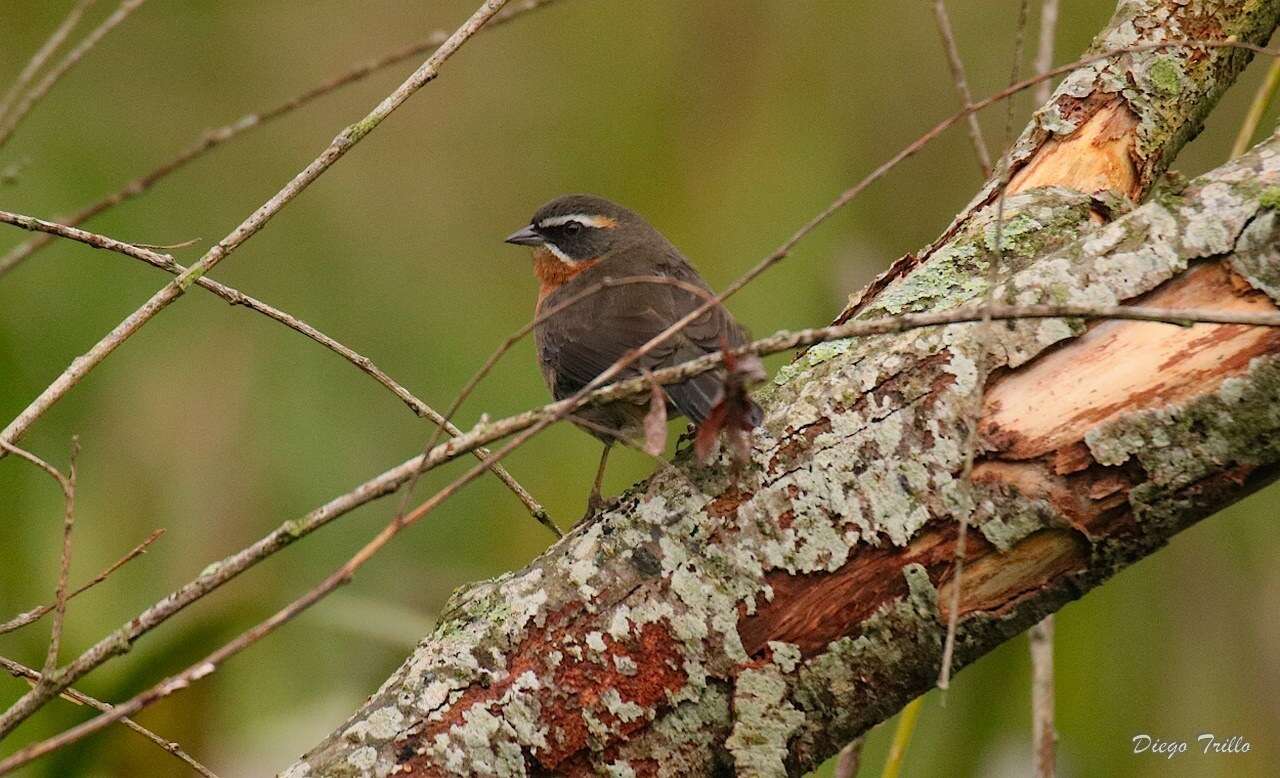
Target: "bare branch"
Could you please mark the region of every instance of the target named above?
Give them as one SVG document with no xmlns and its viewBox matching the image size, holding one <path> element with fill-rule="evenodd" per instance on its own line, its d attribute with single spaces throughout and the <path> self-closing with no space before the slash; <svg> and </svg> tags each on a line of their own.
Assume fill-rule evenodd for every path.
<svg viewBox="0 0 1280 778">
<path fill-rule="evenodd" d="M 156 529 L 144 540 L 89 581 L 69 593 L 68 599 L 74 598 L 104 581 L 117 570 L 145 552 L 147 548 L 164 534 L 165 529 Z M 55 605 L 50 603 L 32 609 L 21 614 L 0 625 L 0 635 L 17 630 L 40 619 L 54 609 Z"/>
<path fill-rule="evenodd" d="M 1053 652 L 1054 630 L 1054 616 L 1050 614 L 1028 632 L 1032 669 L 1033 773 L 1036 778 L 1054 778 L 1056 773 L 1055 760 L 1056 740 L 1054 706 L 1054 663 Z"/>
<path fill-rule="evenodd" d="M 298 195 L 420 88 L 435 78 L 441 65 L 503 7 L 507 0 L 485 0 L 478 10 L 408 78 L 361 120 L 343 130 L 323 152 L 278 192 L 212 248 L 194 265 L 156 293 L 148 302 L 131 314 L 83 356 L 78 358 L 34 401 L 0 433 L 0 442 L 13 443 L 41 415 L 123 342 L 186 291 L 189 287 L 263 227 L 273 216 Z M 46 701 L 33 691 L 18 701 L 0 717 L 0 738 L 7 734 Z"/>
<path fill-rule="evenodd" d="M 70 563 L 74 522 L 76 479 L 77 472 L 76 464 L 79 448 L 78 438 L 72 437 L 67 475 L 61 481 L 64 497 L 64 510 L 63 533 L 50 639 L 42 675 L 47 676 L 56 669 L 60 650 L 68 597 Z"/>
<path fill-rule="evenodd" d="M 159 747 L 182 761 L 198 774 L 207 778 L 219 778 L 211 770 L 193 758 L 175 742 L 166 739 L 139 724 L 130 718 L 123 718 L 120 723 L 146 738 Z M 42 678 L 40 672 L 5 657 L 0 657 L 0 667 L 16 678 L 21 678 L 37 684 Z M 102 712 L 110 712 L 113 706 L 72 688 L 67 688 L 60 694 L 69 700 L 78 704 L 90 706 Z"/>
<path fill-rule="evenodd" d="M 1255 93 L 1245 118 L 1240 127 L 1230 153 L 1230 157 L 1237 157 L 1247 151 L 1262 119 L 1280 87 L 1280 59 L 1273 59 L 1269 67 L 1263 82 Z"/>
<path fill-rule="evenodd" d="M 1056 31 L 1059 7 L 1059 0 L 1042 0 L 1040 18 L 1038 47 L 1034 65 L 1036 74 L 1040 75 L 1048 72 L 1052 66 L 1054 55 Z M 1051 85 L 1050 81 L 1046 80 L 1039 83 L 1036 88 L 1033 99 L 1035 103 L 1042 105 L 1049 100 Z"/>
<path fill-rule="evenodd" d="M 122 0 L 121 5 L 76 46 L 13 106 L 12 111 L 0 118 L 0 148 L 8 141 L 17 127 L 39 101 L 44 98 L 56 83 L 90 51 L 101 39 L 122 22 L 146 0 Z"/>
<path fill-rule="evenodd" d="M 76 360 L 0 433 L 0 439 L 15 443 L 29 426 L 126 340 L 175 300 L 182 296 L 189 287 L 260 230 L 280 211 L 418 90 L 437 76 L 439 68 L 505 4 L 508 0 L 485 0 L 480 9 L 399 86 L 362 119 L 341 131 L 320 155 L 224 238 L 209 249 L 199 261 L 157 292 L 142 306 L 127 317 L 88 351 Z M 0 716 L 0 736 L 9 730 Z"/>
<path fill-rule="evenodd" d="M 67 479 L 61 472 L 44 460 L 31 452 L 4 441 L 0 439 L 0 450 L 16 455 L 38 467 L 56 481 L 64 494 L 67 490 Z"/>
<path fill-rule="evenodd" d="M 957 93 L 960 98 L 962 107 L 968 108 L 974 103 L 967 81 L 964 64 L 959 52 L 945 4 L 945 0 L 933 0 L 933 11 Z M 992 171 L 990 155 L 986 147 L 976 113 L 970 113 L 966 118 L 968 136 L 973 147 L 983 178 L 989 177 Z"/>
<path fill-rule="evenodd" d="M 233 305 L 243 306 L 262 314 L 319 343 L 345 359 L 389 390 L 419 416 L 428 418 L 455 437 L 461 431 L 431 407 L 385 373 L 371 360 L 299 319 L 266 303 L 205 276 L 196 278 L 195 284 L 213 293 Z M 0 211 L 0 222 L 77 241 L 87 245 L 125 255 L 179 276 L 188 270 L 170 256 L 84 230 L 5 211 Z M 534 518 L 559 537 L 560 533 L 541 504 L 504 468 L 495 465 L 493 472 L 522 502 Z M 487 452 L 476 450 L 475 456 L 483 461 Z"/>
<path fill-rule="evenodd" d="M 994 248 L 987 271 L 983 307 L 988 310 L 994 305 L 994 296 L 1001 277 L 1004 250 L 1003 239 L 1006 201 L 1011 173 L 1010 145 L 1013 123 L 1013 100 L 1006 102 L 1006 113 L 999 170 L 999 177 L 994 236 Z M 969 525 L 969 515 L 960 517 L 955 553 L 955 573 L 941 665 L 937 686 L 945 691 L 949 687 L 958 621 Z M 989 371 L 991 355 L 984 349 L 979 355 L 976 363 L 977 379 L 971 398 L 961 479 L 967 481 L 971 479 L 979 441 L 978 429 Z M 1010 83 L 1017 83 L 1019 79 L 1030 0 L 1022 0 L 1016 27 L 1013 61 L 1011 68 Z M 981 321 L 982 334 L 979 339 L 984 344 L 990 340 L 992 322 L 989 316 Z"/>
<path fill-rule="evenodd" d="M 18 95 L 30 84 L 39 70 L 65 40 L 88 8 L 93 4 L 96 0 L 77 0 L 62 21 L 46 41 L 36 52 L 14 81 L 10 88 L 0 100 L 0 121 L 4 120 Z"/>
<path fill-rule="evenodd" d="M 356 83 L 373 74 L 409 59 L 418 57 L 441 45 L 448 37 L 448 31 L 438 29 L 420 40 L 358 64 L 338 76 L 329 79 L 277 105 L 259 112 L 246 114 L 227 124 L 206 130 L 187 148 L 176 157 L 126 184 L 118 190 L 66 217 L 56 219 L 59 223 L 76 226 L 101 213 L 146 192 L 155 184 L 215 148 L 249 130 L 263 126 L 345 86 Z M 34 237 L 15 247 L 0 258 L 0 277 L 51 242 L 53 238 L 47 234 Z M 493 17 L 484 29 L 491 29 L 527 12 L 548 5 L 556 0 L 520 0 L 513 2 Z"/>
</svg>

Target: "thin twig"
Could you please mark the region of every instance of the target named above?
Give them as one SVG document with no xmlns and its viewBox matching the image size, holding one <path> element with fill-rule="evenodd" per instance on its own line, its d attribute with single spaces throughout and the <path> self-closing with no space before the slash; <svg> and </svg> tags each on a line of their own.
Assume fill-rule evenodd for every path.
<svg viewBox="0 0 1280 778">
<path fill-rule="evenodd" d="M 152 318 L 184 293 L 190 286 L 266 225 L 274 215 L 297 196 L 415 92 L 437 76 L 439 67 L 504 4 L 507 0 L 486 0 L 480 10 L 407 79 L 361 120 L 343 130 L 318 157 L 218 243 L 211 247 L 197 263 L 181 273 L 97 343 L 88 353 L 77 359 L 34 401 L 0 433 L 0 439 L 15 442 L 29 425 L 117 347 Z"/>
<path fill-rule="evenodd" d="M 427 457 L 416 456 L 363 483 L 296 520 L 289 521 L 251 545 L 209 566 L 203 573 L 148 608 L 86 650 L 58 673 L 57 682 L 66 686 L 117 655 L 124 653 L 133 641 L 265 559 L 344 514 L 401 488 L 418 469 L 434 466 L 530 426 L 561 405 L 607 402 L 644 391 L 648 384 L 634 378 L 593 390 L 588 396 L 555 403 L 474 430 L 434 448 Z M 765 262 L 782 259 L 797 242 L 872 183 L 967 115 L 1045 80 L 1084 66 L 1127 53 L 1185 46 L 1236 48 L 1276 56 L 1280 51 L 1237 41 L 1187 40 L 1139 44 L 1093 55 L 1008 87 L 939 122 L 814 217 Z M 780 333 L 745 346 L 739 353 L 768 354 L 840 338 L 899 332 L 914 328 L 980 320 L 983 311 L 959 309 L 928 314 L 913 314 L 888 320 L 859 320 L 832 327 Z M 988 311 L 993 319 L 1028 318 L 1115 318 L 1154 321 L 1185 325 L 1197 322 L 1280 326 L 1280 317 L 1127 307 L 1089 308 L 1044 306 Z M 718 366 L 723 356 L 717 353 L 653 373 L 661 383 L 677 383 Z M 27 716 L 46 701 L 37 695 L 26 695 L 0 719 Z"/>
<path fill-rule="evenodd" d="M 72 545 L 72 534 L 74 526 L 76 483 L 77 470 L 76 465 L 79 449 L 78 438 L 72 438 L 67 475 L 59 481 L 63 489 L 64 503 L 63 533 L 50 639 L 42 674 L 46 676 L 56 670 L 60 650 L 67 606 Z"/>
<path fill-rule="evenodd" d="M 164 534 L 165 529 L 156 529 L 144 540 L 89 581 L 69 593 L 68 600 L 72 599 L 106 580 L 112 574 L 121 567 L 145 552 L 147 548 Z M 55 605 L 51 603 L 42 605 L 20 614 L 0 625 L 0 635 L 14 631 L 37 621 L 54 609 Z"/>
<path fill-rule="evenodd" d="M 63 529 L 59 569 L 50 637 L 43 669 L 33 690 L 42 692 L 52 687 L 47 681 L 56 668 L 61 643 L 68 597 L 68 585 L 74 521 L 76 466 L 79 445 L 77 439 L 73 436 L 72 440 L 68 473 L 64 474 L 34 453 L 0 441 L 0 448 L 14 454 L 38 467 L 56 481 L 62 493 L 64 505 Z"/>
<path fill-rule="evenodd" d="M 121 723 L 146 738 L 159 747 L 182 761 L 198 774 L 207 778 L 219 778 L 216 774 L 192 757 L 175 742 L 164 738 L 139 724 L 130 718 L 123 718 Z M 37 684 L 43 676 L 37 671 L 5 657 L 0 657 L 0 667 L 16 678 L 20 678 Z M 113 706 L 72 688 L 66 688 L 60 695 L 77 704 L 87 705 L 103 712 L 109 712 Z"/>
<path fill-rule="evenodd" d="M 1054 678 L 1053 645 L 1054 616 L 1050 614 L 1029 632 L 1032 672 L 1033 740 L 1038 778 L 1054 778 L 1056 735 L 1054 731 Z M 1059 0 L 1042 0 L 1038 52 L 1035 62 L 1036 74 L 1043 74 L 1052 67 L 1059 7 Z M 1051 83 L 1046 80 L 1039 84 L 1035 93 L 1035 103 L 1042 105 L 1048 102 Z M 1269 73 L 1280 77 L 1280 59 L 1273 59 Z M 1240 156 L 1242 149 L 1231 156 Z"/>
<path fill-rule="evenodd" d="M 1054 706 L 1054 661 L 1053 652 L 1054 630 L 1054 616 L 1050 614 L 1028 632 L 1032 669 L 1033 764 L 1035 778 L 1054 778 L 1056 772 L 1055 763 L 1056 740 Z"/>
<path fill-rule="evenodd" d="M 960 98 L 962 107 L 967 108 L 973 104 L 973 98 L 967 82 L 964 63 L 960 55 L 944 0 L 933 0 L 933 11 L 957 93 Z M 985 143 L 976 113 L 970 113 L 966 119 L 968 135 L 984 179 L 989 177 L 992 169 L 990 155 Z"/>
<path fill-rule="evenodd" d="M 994 250 L 988 267 L 982 307 L 989 312 L 994 304 L 994 294 L 999 283 L 1004 249 L 1002 239 L 1006 198 L 1011 172 L 1010 159 L 1014 101 L 1006 102 L 1006 113 L 999 169 L 999 177 L 994 236 Z M 988 314 L 980 322 L 981 333 L 976 339 L 979 349 L 975 365 L 975 383 L 970 399 L 961 482 L 968 482 L 971 478 L 978 447 L 978 429 L 986 383 L 990 368 L 990 355 L 986 345 L 992 341 L 992 320 Z M 970 512 L 961 512 L 955 548 L 953 583 L 941 664 L 937 686 L 945 691 L 949 686 L 958 626 L 960 595 L 962 587 Z M 1016 30 L 1010 83 L 1019 81 L 1026 27 L 1029 14 L 1029 0 L 1022 0 Z"/>
<path fill-rule="evenodd" d="M 223 239 L 209 249 L 201 259 L 160 290 L 141 307 L 127 317 L 83 356 L 78 358 L 34 401 L 0 433 L 0 440 L 12 443 L 41 415 L 123 342 L 187 290 L 190 286 L 261 229 L 281 210 L 419 89 L 437 77 L 440 67 L 505 4 L 508 0 L 486 0 L 464 24 L 400 85 L 361 120 L 343 130 L 319 156 Z M 0 718 L 0 739 L 39 708 L 40 695 L 32 693 L 15 702 Z"/>
<path fill-rule="evenodd" d="M 66 479 L 64 475 L 46 461 L 31 452 L 9 443 L 0 439 L 0 450 L 13 454 L 35 465 L 53 478 L 65 494 L 66 488 Z"/>
<path fill-rule="evenodd" d="M 0 762 L 0 775 L 4 775 L 42 756 L 64 747 L 183 689 L 211 674 L 223 663 L 261 640 L 351 580 L 356 572 L 403 530 L 420 520 L 483 472 L 486 466 L 482 463 L 471 468 L 463 475 L 429 498 L 411 513 L 403 514 L 399 510 L 381 531 L 345 563 L 317 585 L 270 617 L 244 632 L 176 675 L 172 675 L 112 709 L 42 741 L 26 746 Z M 497 462 L 556 419 L 550 418 L 527 429 L 495 454 L 493 460 Z"/>
<path fill-rule="evenodd" d="M 434 409 L 389 376 L 371 360 L 294 316 L 203 275 L 194 282 L 232 305 L 242 306 L 262 314 L 317 342 L 342 357 L 390 391 L 420 417 L 425 417 L 453 436 L 460 434 L 460 430 Z M 81 242 L 92 247 L 115 252 L 141 261 L 175 275 L 182 275 L 187 269 L 167 254 L 162 254 L 136 244 L 125 243 L 106 236 L 12 212 L 0 211 L 0 222 L 26 229 Z M 533 517 L 559 537 L 563 536 L 544 508 L 505 468 L 496 465 L 492 471 L 522 502 Z M 487 452 L 478 449 L 474 455 L 483 461 Z"/>
<path fill-rule="evenodd" d="M 486 0 L 479 10 L 406 80 L 361 120 L 343 130 L 320 155 L 224 238 L 208 250 L 200 260 L 158 291 L 141 307 L 128 316 L 84 355 L 76 359 L 52 384 L 0 433 L 0 438 L 14 443 L 33 422 L 121 344 L 175 300 L 182 296 L 189 287 L 265 226 L 275 214 L 296 197 L 414 93 L 437 76 L 439 67 L 499 9 L 507 0 Z M 0 724 L 0 735 L 6 729 Z"/>
<path fill-rule="evenodd" d="M 16 455 L 35 465 L 56 481 L 62 493 L 64 505 L 63 531 L 60 555 L 59 573 L 53 610 L 54 615 L 48 648 L 44 665 L 43 676 L 48 677 L 56 668 L 61 643 L 68 593 L 68 587 L 75 500 L 75 462 L 78 451 L 78 441 L 73 437 L 72 441 L 69 470 L 66 475 L 33 453 L 1 441 L 0 448 Z"/>
<path fill-rule="evenodd" d="M 901 774 L 906 754 L 917 724 L 924 700 L 924 695 L 916 698 L 906 705 L 900 713 L 889 752 L 886 758 L 885 766 L 881 774 L 881 778 L 897 778 Z"/>
<path fill-rule="evenodd" d="M 429 52 L 448 39 L 448 31 L 438 30 L 417 41 L 356 65 L 339 75 L 331 78 L 277 105 L 259 112 L 246 114 L 227 124 L 206 130 L 188 147 L 177 156 L 147 173 L 134 179 L 116 191 L 68 216 L 56 219 L 60 223 L 76 226 L 101 213 L 146 192 L 155 184 L 213 149 L 251 129 L 264 126 L 281 117 L 345 86 L 356 83 L 384 69 Z M 47 234 L 33 237 L 0 256 L 0 277 L 51 242 L 53 238 Z M 550 4 L 556 0 L 521 0 L 510 3 L 483 28 L 491 29 L 527 12 Z"/>
<path fill-rule="evenodd" d="M 226 236 L 207 251 L 201 259 L 159 290 L 142 306 L 129 315 L 87 352 L 74 360 L 49 386 L 0 433 L 0 439 L 15 443 L 29 426 L 126 340 L 169 305 L 183 295 L 186 290 L 265 226 L 279 212 L 418 90 L 437 77 L 439 68 L 505 4 L 508 0 L 485 0 L 479 10 L 402 83 L 362 119 L 341 131 L 321 154 Z M 0 718 L 0 737 L 8 731 Z"/>
<path fill-rule="evenodd" d="M 1059 0 L 1042 0 L 1039 27 L 1039 36 L 1037 53 L 1034 64 L 1035 72 L 1038 76 L 1050 70 L 1054 57 L 1056 33 L 1059 9 Z M 1047 103 L 1050 97 L 1051 89 L 1051 81 L 1045 80 L 1038 84 L 1033 95 L 1033 102 L 1039 105 Z"/>
<path fill-rule="evenodd" d="M 4 120 L 18 95 L 29 85 L 42 66 L 65 40 L 88 8 L 93 4 L 96 0 L 77 0 L 62 21 L 46 41 L 36 52 L 14 81 L 10 88 L 0 100 L 0 123 Z"/>
<path fill-rule="evenodd" d="M 1231 158 L 1239 156 L 1247 151 L 1262 119 L 1280 87 L 1280 59 L 1273 59 L 1263 82 L 1255 93 L 1245 118 L 1239 130 L 1230 153 Z"/>
<path fill-rule="evenodd" d="M 13 110 L 0 119 L 0 148 L 7 142 L 16 128 L 38 102 L 43 99 L 56 83 L 90 51 L 101 39 L 122 22 L 146 0 L 123 0 L 119 7 L 77 45 L 13 106 Z"/>
</svg>

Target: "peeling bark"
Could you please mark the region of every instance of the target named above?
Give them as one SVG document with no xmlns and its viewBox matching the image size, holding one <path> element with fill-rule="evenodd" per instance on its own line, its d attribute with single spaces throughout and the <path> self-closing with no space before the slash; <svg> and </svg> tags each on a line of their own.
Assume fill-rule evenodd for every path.
<svg viewBox="0 0 1280 778">
<path fill-rule="evenodd" d="M 794 774 L 814 766 L 934 683 L 941 654 L 958 521 L 966 516 L 981 533 L 968 543 L 955 664 L 965 665 L 1161 545 L 1173 534 L 1275 476 L 1280 456 L 1280 332 L 1229 325 L 1170 325 L 1058 319 L 994 325 L 981 343 L 972 323 L 815 346 L 782 371 L 762 399 L 767 421 L 754 438 L 750 465 L 735 479 L 682 453 L 675 466 L 637 485 L 521 571 L 459 589 L 435 630 L 347 723 L 285 772 L 285 776 L 603 774 L 611 775 Z M 1001 237 L 1006 275 L 994 298 L 1016 304 L 1157 304 L 1271 311 L 1280 297 L 1280 139 L 1104 225 L 1096 225 L 1142 198 L 1248 58 L 1238 50 L 1145 51 L 1072 73 L 1018 142 Z M 996 226 L 993 182 L 932 247 L 904 259 L 853 301 L 843 318 L 956 306 L 984 295 Z M 1168 38 L 1237 36 L 1264 41 L 1276 24 L 1280 2 L 1125 1 L 1095 49 Z M 994 363 L 979 428 L 983 454 L 969 483 L 961 480 L 969 403 L 984 348 Z"/>
</svg>

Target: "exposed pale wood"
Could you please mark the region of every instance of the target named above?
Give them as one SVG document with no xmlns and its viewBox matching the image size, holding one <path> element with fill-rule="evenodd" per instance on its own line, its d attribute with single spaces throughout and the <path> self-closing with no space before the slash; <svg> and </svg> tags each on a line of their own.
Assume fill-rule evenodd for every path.
<svg viewBox="0 0 1280 778">
<path fill-rule="evenodd" d="M 1174 330 L 1167 325 L 1112 320 L 1094 325 L 1086 334 L 1020 370 L 998 376 L 988 388 L 981 429 L 985 446 L 1003 458 L 1027 459 L 1058 451 L 1067 456 L 1086 430 L 1117 416 L 1182 401 L 1214 390 L 1226 378 L 1244 371 L 1255 356 L 1275 352 L 1280 345 L 1280 332 L 1263 328 L 1205 324 Z M 1136 302 L 1178 308 L 1210 307 L 1228 311 L 1274 312 L 1277 308 L 1266 295 L 1247 287 L 1224 263 L 1216 262 L 1195 267 Z"/>
<path fill-rule="evenodd" d="M 1088 193 L 1116 191 L 1135 199 L 1142 193 L 1132 155 L 1139 118 L 1118 98 L 1109 100 L 1099 107 L 1093 115 L 1072 134 L 1063 138 L 1053 137 L 1010 179 L 1009 192 L 1014 193 L 1035 187 L 1050 186 L 1064 186 Z"/>
</svg>

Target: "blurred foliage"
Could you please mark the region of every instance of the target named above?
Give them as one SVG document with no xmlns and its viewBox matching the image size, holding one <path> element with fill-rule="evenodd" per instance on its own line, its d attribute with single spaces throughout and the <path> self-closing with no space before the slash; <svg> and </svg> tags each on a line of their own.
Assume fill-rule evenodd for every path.
<svg viewBox="0 0 1280 778">
<path fill-rule="evenodd" d="M 762 257 L 831 198 L 957 106 L 927 4 L 761 0 L 565 0 L 472 41 L 430 85 L 214 273 L 221 279 L 296 314 L 361 351 L 440 409 L 500 340 L 530 317 L 535 289 L 525 252 L 499 242 L 549 197 L 575 189 L 609 195 L 648 216 L 720 287 Z M 71 605 L 65 653 L 76 652 L 215 560 L 414 452 L 429 429 L 375 383 L 327 351 L 267 320 L 194 290 L 119 351 L 32 429 L 24 444 L 61 465 L 73 432 L 82 440 L 74 578 L 88 578 L 158 526 L 169 532 L 149 553 Z M 1279 544 L 1272 529 L 1280 494 L 1272 487 L 1196 528 L 1059 616 L 1057 678 L 1063 776 L 1268 775 L 1280 759 Z M 17 182 L 0 185 L 0 207 L 48 217 L 74 210 L 180 151 L 204 129 L 278 102 L 364 59 L 466 17 L 474 2 L 153 0 L 105 40 L 26 121 L 0 158 L 30 160 Z M 261 775 L 280 767 L 334 727 L 393 670 L 456 585 L 523 565 L 550 540 L 494 478 L 483 478 L 398 540 L 345 590 L 187 691 L 148 710 L 140 720 L 182 744 L 224 776 Z M 973 194 L 979 178 L 965 137 L 957 128 L 845 209 L 731 305 L 754 332 L 826 323 L 852 291 L 898 256 L 930 241 Z M 234 141 L 89 226 L 121 239 L 162 244 L 202 238 L 177 256 L 190 263 L 409 72 L 407 63 Z M 61 242 L 0 281 L 0 417 L 11 418 L 60 370 L 165 281 L 160 273 L 124 258 Z M 395 510 L 389 499 L 346 517 L 194 607 L 82 682 L 85 692 L 120 700 L 191 661 L 298 595 L 348 555 Z M 1027 775 L 1030 763 L 1028 661 L 1019 638 L 960 675 L 945 701 L 932 692 L 906 764 L 908 775 Z M 50 599 L 56 575 L 59 499 L 48 479 L 12 457 L 0 462 L 0 617 Z M 511 456 L 509 467 L 565 526 L 581 511 L 598 451 L 590 437 L 559 425 Z M 174 759 L 117 726 L 26 770 L 26 776 L 185 775 Z M 976 96 L 998 90 L 1009 77 L 1015 2 L 971 0 L 949 4 Z M 460 426 L 518 411 L 547 400 L 527 342 L 512 353 L 462 410 Z M 0 0 L 0 83 L 8 83 L 65 13 L 71 0 Z M 1177 164 L 1191 175 L 1221 162 L 1265 65 L 1255 63 Z M 1191 741 L 1202 730 L 1249 739 L 1249 756 L 1133 756 L 1129 739 L 1138 732 Z M 1064 2 L 1057 61 L 1074 58 L 1113 11 L 1111 0 Z M 58 700 L 1 750 L 81 721 L 87 712 Z M 46 622 L 0 639 L 0 653 L 38 665 L 48 632 Z M 606 485 L 615 493 L 652 469 L 643 455 L 617 453 Z M 863 774 L 874 775 L 883 758 L 889 727 L 869 737 Z M 1001 146 L 1002 109 L 981 117 L 992 149 Z M 459 472 L 457 467 L 422 479 L 419 496 Z M 0 677 L 0 703 L 24 691 L 20 682 Z M 1019 128 L 1031 106 L 1025 96 L 1014 104 Z M 115 5 L 95 5 L 90 25 Z M 0 234 L 3 249 L 27 236 Z"/>
</svg>

